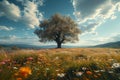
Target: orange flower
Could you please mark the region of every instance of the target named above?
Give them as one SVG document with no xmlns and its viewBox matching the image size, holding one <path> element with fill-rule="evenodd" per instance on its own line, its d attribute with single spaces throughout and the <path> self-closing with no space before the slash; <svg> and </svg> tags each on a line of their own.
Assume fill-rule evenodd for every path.
<svg viewBox="0 0 120 80">
<path fill-rule="evenodd" d="M 22 80 L 22 78 L 18 78 L 15 80 Z"/>
<path fill-rule="evenodd" d="M 21 67 L 19 70 L 20 75 L 26 78 L 27 77 L 29 77 L 27 76 L 31 74 L 31 69 L 28 67 Z"/>
<path fill-rule="evenodd" d="M 92 72 L 90 71 L 86 71 L 86 72 L 88 75 L 92 75 Z"/>
</svg>

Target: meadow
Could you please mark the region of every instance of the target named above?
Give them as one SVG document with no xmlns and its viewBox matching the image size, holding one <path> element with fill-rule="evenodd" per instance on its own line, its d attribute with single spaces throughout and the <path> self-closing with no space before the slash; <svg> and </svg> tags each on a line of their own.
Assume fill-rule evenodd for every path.
<svg viewBox="0 0 120 80">
<path fill-rule="evenodd" d="M 7 50 L 1 49 L 0 52 L 0 80 L 120 80 L 120 49 L 104 48 L 64 48 L 60 49 L 46 49 L 34 50 L 30 49 L 12 50 Z"/>
</svg>

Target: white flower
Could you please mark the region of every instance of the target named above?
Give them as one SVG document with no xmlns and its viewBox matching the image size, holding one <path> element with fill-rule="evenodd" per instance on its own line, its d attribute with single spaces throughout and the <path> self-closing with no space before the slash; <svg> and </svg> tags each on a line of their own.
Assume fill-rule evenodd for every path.
<svg viewBox="0 0 120 80">
<path fill-rule="evenodd" d="M 65 76 L 65 73 L 58 73 L 57 76 L 62 78 L 63 77 Z"/>
<path fill-rule="evenodd" d="M 99 70 L 95 70 L 96 71 L 93 71 L 97 73 L 101 71 Z"/>
<path fill-rule="evenodd" d="M 47 68 L 46 68 L 47 71 L 51 69 Z"/>
<path fill-rule="evenodd" d="M 58 55 L 56 58 L 55 56 L 55 60 L 58 60 L 59 59 Z"/>
<path fill-rule="evenodd" d="M 88 69 L 86 67 L 82 67 L 82 70 L 86 71 L 84 70 Z"/>
<path fill-rule="evenodd" d="M 58 72 L 60 70 L 58 69 L 54 71 Z"/>
<path fill-rule="evenodd" d="M 119 68 L 120 67 L 120 63 L 113 63 L 112 68 Z"/>
<path fill-rule="evenodd" d="M 101 72 L 105 72 L 105 70 L 100 70 Z"/>
<path fill-rule="evenodd" d="M 108 73 L 115 73 L 112 71 L 108 71 Z"/>
<path fill-rule="evenodd" d="M 83 73 L 84 72 L 76 72 L 76 76 L 81 76 Z"/>
<path fill-rule="evenodd" d="M 17 67 L 13 67 L 13 69 L 19 69 Z"/>
</svg>

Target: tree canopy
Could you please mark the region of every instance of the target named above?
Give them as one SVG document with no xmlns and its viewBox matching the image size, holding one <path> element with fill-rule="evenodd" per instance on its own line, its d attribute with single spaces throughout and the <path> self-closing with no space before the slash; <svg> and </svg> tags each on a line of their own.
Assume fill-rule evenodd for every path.
<svg viewBox="0 0 120 80">
<path fill-rule="evenodd" d="M 34 33 L 39 37 L 41 42 L 54 41 L 57 43 L 57 48 L 61 48 L 61 44 L 67 42 L 75 42 L 79 40 L 78 35 L 79 33 L 80 35 L 80 30 L 74 20 L 73 21 L 70 17 L 66 16 L 63 16 L 59 14 L 57 14 L 53 15 L 50 19 L 43 20 L 40 25 L 38 29 L 36 29 Z"/>
</svg>

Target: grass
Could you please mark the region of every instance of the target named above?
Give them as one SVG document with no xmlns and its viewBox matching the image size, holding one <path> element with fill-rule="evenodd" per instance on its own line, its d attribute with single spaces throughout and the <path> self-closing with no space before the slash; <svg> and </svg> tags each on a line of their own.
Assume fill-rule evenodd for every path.
<svg viewBox="0 0 120 80">
<path fill-rule="evenodd" d="M 61 49 L 50 49 L 32 50 L 0 50 L 0 80 L 120 80 L 120 49 L 102 48 L 71 48 L 69 49 L 65 48 Z"/>
</svg>

